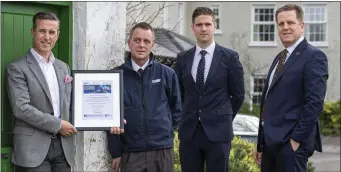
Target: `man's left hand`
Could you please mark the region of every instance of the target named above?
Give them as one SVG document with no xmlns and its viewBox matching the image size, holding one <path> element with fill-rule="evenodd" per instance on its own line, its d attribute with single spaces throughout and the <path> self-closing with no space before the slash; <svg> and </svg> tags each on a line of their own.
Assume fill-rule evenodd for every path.
<svg viewBox="0 0 341 172">
<path fill-rule="evenodd" d="M 295 153 L 298 148 L 300 144 L 300 143 L 297 142 L 290 138 L 290 142 L 293 150 L 294 150 Z"/>
</svg>

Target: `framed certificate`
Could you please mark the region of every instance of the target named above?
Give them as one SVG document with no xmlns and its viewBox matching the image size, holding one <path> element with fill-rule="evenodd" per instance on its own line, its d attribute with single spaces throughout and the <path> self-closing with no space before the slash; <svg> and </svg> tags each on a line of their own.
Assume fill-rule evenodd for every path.
<svg viewBox="0 0 341 172">
<path fill-rule="evenodd" d="M 72 80 L 73 87 L 72 100 L 73 104 L 72 109 L 72 122 L 75 128 L 80 131 L 103 131 L 110 130 L 111 127 L 120 127 L 122 130 L 124 127 L 123 120 L 124 116 L 123 89 L 123 75 L 122 71 L 118 70 L 72 70 L 73 82 Z"/>
</svg>

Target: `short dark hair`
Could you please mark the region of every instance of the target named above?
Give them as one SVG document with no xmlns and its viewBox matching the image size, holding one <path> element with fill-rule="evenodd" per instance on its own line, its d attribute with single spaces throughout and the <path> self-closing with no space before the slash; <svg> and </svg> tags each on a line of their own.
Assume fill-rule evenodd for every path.
<svg viewBox="0 0 341 172">
<path fill-rule="evenodd" d="M 36 26 L 36 21 L 39 20 L 51 20 L 58 21 L 59 24 L 60 21 L 56 14 L 55 14 L 51 12 L 39 12 L 35 14 L 33 18 L 33 29 L 35 29 L 37 25 Z"/>
<path fill-rule="evenodd" d="M 195 18 L 201 15 L 207 15 L 211 16 L 214 22 L 215 22 L 215 14 L 210 8 L 206 7 L 198 7 L 193 11 L 192 18 L 192 24 L 194 24 L 195 20 Z"/>
<path fill-rule="evenodd" d="M 145 30 L 151 30 L 154 36 L 154 31 L 151 25 L 145 22 L 140 22 L 136 24 L 132 27 L 132 28 L 129 34 L 131 35 L 129 35 L 129 39 L 131 38 L 134 31 L 138 28 Z"/>
<path fill-rule="evenodd" d="M 284 4 L 284 5 L 277 9 L 276 12 L 276 21 L 277 23 L 277 18 L 279 13 L 285 11 L 294 11 L 296 12 L 296 16 L 297 20 L 302 21 L 303 21 L 304 15 L 304 13 L 301 7 L 295 4 Z"/>
</svg>

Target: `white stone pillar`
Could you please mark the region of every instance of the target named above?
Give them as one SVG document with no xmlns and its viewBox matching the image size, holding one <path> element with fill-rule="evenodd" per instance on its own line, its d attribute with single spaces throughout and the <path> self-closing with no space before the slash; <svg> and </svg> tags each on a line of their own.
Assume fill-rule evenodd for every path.
<svg viewBox="0 0 341 172">
<path fill-rule="evenodd" d="M 99 70 L 104 69 L 110 69 L 123 63 L 124 59 L 124 48 L 125 42 L 126 16 L 126 2 L 73 2 L 73 69 Z M 76 147 L 74 160 L 76 161 L 75 166 L 71 168 L 74 171 L 110 171 L 111 167 L 111 158 L 107 149 L 107 141 L 105 132 L 79 132 L 75 138 L 75 145 Z"/>
</svg>

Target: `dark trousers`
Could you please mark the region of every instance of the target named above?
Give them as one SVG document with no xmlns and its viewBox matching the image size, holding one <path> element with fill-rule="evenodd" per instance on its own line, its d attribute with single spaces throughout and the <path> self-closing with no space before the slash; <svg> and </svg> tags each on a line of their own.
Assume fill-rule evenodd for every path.
<svg viewBox="0 0 341 172">
<path fill-rule="evenodd" d="M 142 152 L 123 152 L 122 156 L 121 157 L 121 172 L 173 172 L 174 170 L 174 152 L 173 148 L 164 148 L 166 149 L 161 149 L 152 151 Z"/>
<path fill-rule="evenodd" d="M 271 151 L 265 146 L 263 151 L 261 167 L 261 172 L 306 172 L 308 159 L 313 153 L 301 147 L 299 147 L 295 152 L 293 149 L 289 139 L 289 141 L 280 146 L 278 151 Z"/>
<path fill-rule="evenodd" d="M 51 143 L 49 148 L 48 153 L 44 160 L 39 166 L 35 167 L 27 167 L 15 166 L 15 172 L 71 172 L 71 168 L 66 159 L 62 148 L 61 139 L 59 135 L 54 138 L 51 139 Z"/>
<path fill-rule="evenodd" d="M 219 142 L 212 142 L 209 140 L 202 127 L 198 126 L 195 131 L 192 140 L 186 140 L 184 141 L 180 140 L 179 152 L 182 172 L 204 172 L 205 162 L 206 164 L 206 172 L 228 172 L 228 167 L 229 155 L 231 146 L 231 142 L 225 142 L 227 143 Z"/>
</svg>

